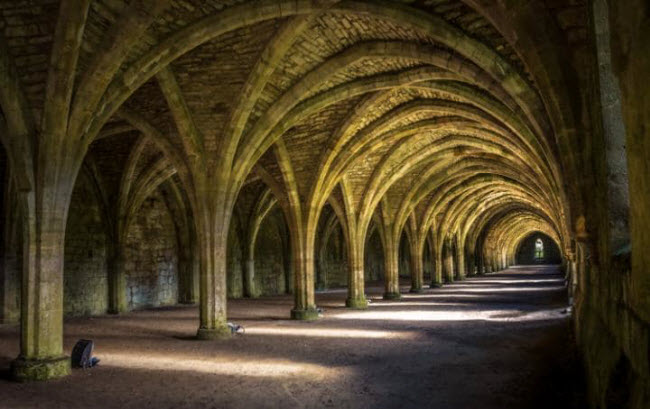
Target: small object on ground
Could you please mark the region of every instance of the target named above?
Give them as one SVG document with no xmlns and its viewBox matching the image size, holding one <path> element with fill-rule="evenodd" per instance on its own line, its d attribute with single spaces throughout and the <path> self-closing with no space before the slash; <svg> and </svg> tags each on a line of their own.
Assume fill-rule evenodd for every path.
<svg viewBox="0 0 650 409">
<path fill-rule="evenodd" d="M 75 345 L 72 352 L 71 357 L 71 363 L 72 367 L 89 368 L 97 365 L 100 360 L 96 357 L 92 357 L 92 353 L 94 348 L 94 342 L 91 340 L 80 339 Z"/>
<path fill-rule="evenodd" d="M 231 334 L 243 334 L 245 333 L 245 329 L 243 326 L 228 322 L 227 324 L 231 332 Z"/>
<path fill-rule="evenodd" d="M 323 312 L 324 310 L 322 308 L 318 307 L 316 308 L 318 316 L 319 317 L 323 317 Z"/>
</svg>

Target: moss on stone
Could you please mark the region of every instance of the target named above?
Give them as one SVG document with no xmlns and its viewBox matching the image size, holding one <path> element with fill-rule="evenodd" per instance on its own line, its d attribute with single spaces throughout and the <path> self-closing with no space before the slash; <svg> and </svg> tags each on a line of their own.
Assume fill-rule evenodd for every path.
<svg viewBox="0 0 650 409">
<path fill-rule="evenodd" d="M 70 374 L 71 366 L 69 357 L 65 356 L 55 358 L 39 360 L 26 359 L 23 357 L 19 357 L 11 363 L 11 378 L 19 382 L 36 381 L 41 381 L 59 378 Z"/>
<path fill-rule="evenodd" d="M 400 293 L 388 292 L 383 294 L 383 299 L 388 300 L 397 300 L 401 299 L 401 295 Z"/>
<path fill-rule="evenodd" d="M 226 324 L 218 326 L 217 328 L 199 328 L 196 335 L 196 339 L 201 340 L 212 340 L 225 339 L 230 338 L 232 334 L 230 329 Z"/>
<path fill-rule="evenodd" d="M 315 320 L 319 318 L 319 311 L 315 308 L 311 308 L 307 309 L 301 309 L 303 310 L 293 309 L 291 311 L 291 319 L 295 320 L 310 321 Z"/>
<path fill-rule="evenodd" d="M 368 307 L 368 302 L 366 298 L 364 297 L 360 297 L 362 298 L 350 298 L 346 299 L 346 307 L 353 309 L 367 309 Z"/>
</svg>

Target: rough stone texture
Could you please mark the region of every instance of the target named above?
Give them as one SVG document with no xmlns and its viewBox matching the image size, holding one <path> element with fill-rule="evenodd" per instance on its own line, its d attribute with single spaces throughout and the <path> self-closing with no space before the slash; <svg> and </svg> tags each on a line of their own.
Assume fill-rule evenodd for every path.
<svg viewBox="0 0 650 409">
<path fill-rule="evenodd" d="M 227 270 L 227 293 L 228 297 L 239 298 L 243 296 L 243 270 L 242 265 L 243 261 L 242 254 L 242 246 L 243 246 L 240 229 L 232 225 L 228 237 Z"/>
<path fill-rule="evenodd" d="M 384 260 L 382 244 L 379 234 L 376 232 L 370 236 L 366 243 L 366 249 L 364 259 L 365 280 L 372 282 L 383 280 L 384 276 Z"/>
<path fill-rule="evenodd" d="M 599 409 L 648 407 L 650 297 L 648 151 L 648 88 L 642 80 L 649 70 L 647 1 L 563 0 L 508 1 L 474 0 L 357 1 L 105 0 L 0 1 L 0 138 L 6 158 L 2 157 L 1 314 L 3 321 L 17 318 L 18 282 L 22 281 L 20 360 L 42 365 L 63 354 L 63 314 L 94 314 L 102 310 L 103 277 L 107 277 L 109 311 L 199 300 L 198 338 L 211 339 L 227 332 L 228 298 L 294 292 L 293 318 L 318 319 L 316 287 L 347 285 L 347 306 L 364 307 L 364 281 L 383 280 L 387 299 L 401 298 L 400 275 L 411 280 L 411 291 L 422 291 L 423 271 L 434 288 L 479 273 L 495 273 L 515 263 L 522 240 L 532 232 L 541 232 L 557 244 L 569 287 L 576 337 L 586 365 L 590 403 Z M 84 202 L 91 189 L 80 169 L 87 173 L 96 194 Z"/>
<path fill-rule="evenodd" d="M 66 230 L 64 284 L 64 315 L 69 316 L 92 315 L 105 314 L 108 308 L 107 247 L 108 240 L 106 227 L 103 223 L 104 217 L 95 189 L 89 175 L 83 171 L 79 176 L 72 197 L 68 220 L 68 226 Z"/>
<path fill-rule="evenodd" d="M 284 248 L 282 235 L 284 234 L 285 226 L 285 221 L 280 209 L 276 209 L 267 216 L 260 227 L 255 247 L 255 285 L 259 295 L 267 296 L 285 294 L 287 291 L 286 285 L 287 283 L 285 275 L 288 273 L 285 269 L 287 264 L 285 260 L 287 253 Z"/>
<path fill-rule="evenodd" d="M 346 244 L 340 225 L 334 228 L 328 239 L 319 255 L 318 261 L 318 279 L 317 286 L 323 289 L 342 287 L 346 287 L 348 283 L 348 267 Z"/>
<path fill-rule="evenodd" d="M 597 250 L 585 243 L 579 243 L 578 271 L 585 276 L 579 296 L 576 323 L 577 338 L 584 356 L 590 404 L 597 408 L 629 408 L 640 409 L 650 407 L 650 277 L 649 227 L 650 189 L 648 184 L 650 149 L 648 126 L 650 119 L 649 82 L 640 80 L 650 69 L 650 54 L 646 48 L 650 37 L 650 7 L 646 1 L 621 2 L 594 1 L 593 9 L 594 19 L 597 26 L 595 42 L 599 57 L 605 57 L 605 63 L 600 64 L 602 80 L 603 73 L 613 75 L 613 84 L 604 84 L 603 119 L 605 127 L 605 137 L 612 136 L 606 131 L 617 130 L 614 142 L 606 138 L 608 150 L 622 147 L 623 153 L 615 152 L 613 163 L 624 169 L 612 171 L 612 162 L 607 162 L 608 212 L 614 215 L 621 209 L 620 190 L 625 189 L 625 199 L 629 193 L 629 203 L 624 200 L 624 210 L 629 210 L 629 230 L 621 231 L 621 217 L 608 218 L 609 228 L 604 236 L 599 237 Z M 629 183 L 629 192 L 622 184 Z"/>
<path fill-rule="evenodd" d="M 135 309 L 177 304 L 178 298 L 178 268 L 177 245 L 173 222 L 161 194 L 157 193 L 146 199 L 137 213 L 134 222 L 129 228 L 125 258 L 127 300 L 129 309 Z"/>
<path fill-rule="evenodd" d="M 404 278 L 411 277 L 411 252 L 408 239 L 405 232 L 401 237 L 399 245 L 399 276 Z"/>
<path fill-rule="evenodd" d="M 5 158 L 0 167 L 3 175 L 3 189 L 0 190 L 2 211 L 0 217 L 2 221 L 0 225 L 3 229 L 0 247 L 2 256 L 2 263 L 0 263 L 0 323 L 18 323 L 20 316 L 20 294 L 22 259 L 22 225 L 16 195 L 11 187 L 4 149 L 0 149 L 0 159 Z"/>
</svg>

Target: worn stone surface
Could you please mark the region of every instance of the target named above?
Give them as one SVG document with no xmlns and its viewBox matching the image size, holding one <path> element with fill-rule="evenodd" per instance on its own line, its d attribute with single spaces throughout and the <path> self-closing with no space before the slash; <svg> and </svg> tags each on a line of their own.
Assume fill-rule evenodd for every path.
<svg viewBox="0 0 650 409">
<path fill-rule="evenodd" d="M 174 227 L 169 212 L 159 194 L 147 199 L 137 213 L 134 222 L 130 227 L 126 244 L 125 261 L 127 301 L 130 309 L 176 304 L 178 300 L 178 253 Z"/>
<path fill-rule="evenodd" d="M 293 293 L 294 306 L 286 317 L 318 319 L 318 288 L 347 287 L 346 306 L 365 309 L 366 282 L 381 281 L 386 299 L 399 299 L 403 290 L 399 279 L 410 281 L 410 292 L 456 283 L 472 275 L 499 272 L 517 262 L 517 251 L 531 232 L 540 232 L 557 245 L 573 308 L 576 338 L 586 367 L 590 403 L 594 408 L 648 407 L 650 297 L 648 152 L 648 90 L 642 79 L 649 69 L 647 1 L 496 1 L 492 0 L 340 1 L 36 0 L 0 2 L 0 178 L 2 182 L 0 318 L 21 323 L 21 359 L 39 365 L 63 355 L 63 316 L 114 313 L 155 306 L 198 302 L 198 339 L 211 339 L 227 333 L 228 299 Z M 46 371 L 40 379 L 64 374 Z"/>
<path fill-rule="evenodd" d="M 107 246 L 109 240 L 99 199 L 91 180 L 87 174 L 83 172 L 79 175 L 72 197 L 68 224 L 66 231 L 64 282 L 64 312 L 65 316 L 95 315 L 104 314 L 108 309 L 108 261 Z"/>
</svg>

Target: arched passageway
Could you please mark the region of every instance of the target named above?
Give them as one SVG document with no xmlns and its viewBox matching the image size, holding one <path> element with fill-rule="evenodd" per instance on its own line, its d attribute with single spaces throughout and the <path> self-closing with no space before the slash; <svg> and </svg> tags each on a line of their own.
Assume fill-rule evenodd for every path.
<svg viewBox="0 0 650 409">
<path fill-rule="evenodd" d="M 519 265 L 548 264 L 560 265 L 562 262 L 562 257 L 558 245 L 548 236 L 539 232 L 534 232 L 521 240 L 517 247 L 515 259 L 515 263 Z"/>
<path fill-rule="evenodd" d="M 218 342 L 231 336 L 229 305 L 240 303 L 262 309 L 290 293 L 291 305 L 282 304 L 285 318 L 300 321 L 327 319 L 328 309 L 363 313 L 377 284 L 386 306 L 418 302 L 405 299 L 440 287 L 455 288 L 478 276 L 502 272 L 517 263 L 557 263 L 567 282 L 574 337 L 587 371 L 588 402 L 593 408 L 645 407 L 650 399 L 650 290 L 648 168 L 648 85 L 638 80 L 650 69 L 647 1 L 514 2 L 462 0 L 408 1 L 303 0 L 159 0 L 36 0 L 0 3 L 0 178 L 1 182 L 0 314 L 3 324 L 19 326 L 9 372 L 16 380 L 53 379 L 70 373 L 64 318 L 115 314 L 117 321 L 142 309 L 190 304 L 195 328 L 183 336 Z"/>
</svg>

